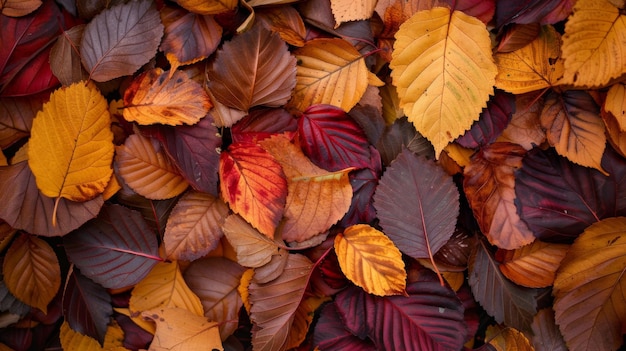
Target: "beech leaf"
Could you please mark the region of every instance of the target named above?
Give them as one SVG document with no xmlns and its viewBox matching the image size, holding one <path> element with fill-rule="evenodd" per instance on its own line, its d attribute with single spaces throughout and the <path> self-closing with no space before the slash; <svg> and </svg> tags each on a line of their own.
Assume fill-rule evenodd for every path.
<svg viewBox="0 0 626 351">
<path fill-rule="evenodd" d="M 289 99 L 295 84 L 296 59 L 289 52 L 286 44 L 279 36 L 260 25 L 257 25 L 250 30 L 225 43 L 217 53 L 216 58 L 210 69 L 207 70 L 208 88 L 216 99 L 227 106 L 247 112 L 252 107 L 261 105 L 273 107 L 278 107 L 285 104 Z"/>
<path fill-rule="evenodd" d="M 40 310 L 47 314 L 49 304 L 58 292 L 61 282 L 61 272 L 59 262 L 53 249 L 44 240 L 28 234 L 20 234 L 11 245 L 7 251 L 3 261 L 2 272 L 6 286 L 13 295 L 23 302 Z"/>
<path fill-rule="evenodd" d="M 212 106 L 208 95 L 200 84 L 190 79 L 187 74 L 180 71 L 165 72 L 160 67 L 145 72 L 138 76 L 125 91 L 123 115 L 126 120 L 144 125 L 157 123 L 169 125 L 194 124 L 206 115 Z"/>
<path fill-rule="evenodd" d="M 101 211 L 97 218 L 91 221 L 72 233 L 63 237 L 63 243 L 70 261 L 76 265 L 84 275 L 106 288 L 122 288 L 134 285 L 144 277 L 159 260 L 157 238 L 144 220 L 139 212 L 128 209 L 120 205 L 106 205 Z"/>
<path fill-rule="evenodd" d="M 52 71 L 62 84 L 66 86 L 85 80 L 89 79 L 88 73 L 83 68 L 79 52 L 79 46 L 85 26 L 86 25 L 77 25 L 63 32 L 59 37 L 50 52 L 50 67 Z"/>
<path fill-rule="evenodd" d="M 275 241 L 264 235 L 254 228 L 239 215 L 234 214 L 227 217 L 224 222 L 223 229 L 225 235 L 227 239 L 233 247 L 237 256 L 237 262 L 241 265 L 247 267 L 260 267 L 270 262 L 272 256 L 278 253 L 279 244 Z"/>
<path fill-rule="evenodd" d="M 437 158 L 446 145 L 467 130 L 479 116 L 493 90 L 497 69 L 491 53 L 491 42 L 484 23 L 459 11 L 451 12 L 449 8 L 437 7 L 430 10 L 419 11 L 402 24 L 396 36 L 390 65 L 392 77 L 400 98 L 400 105 L 417 130 L 433 144 Z"/>
<path fill-rule="evenodd" d="M 543 99 L 534 93 L 530 93 L 515 96 L 515 112 L 513 112 L 511 119 L 506 128 L 498 138 L 497 141 L 510 142 L 520 145 L 529 151 L 537 145 L 541 145 L 546 139 L 545 131 L 541 128 L 540 117 L 543 107 Z"/>
<path fill-rule="evenodd" d="M 494 326 L 488 326 L 485 337 L 489 342 L 489 344 L 494 347 L 496 351 L 507 351 L 511 350 L 522 351 L 535 351 L 531 343 L 523 333 L 516 329 L 508 327 Z"/>
<path fill-rule="evenodd" d="M 186 9 L 191 12 L 203 15 L 217 14 L 233 10 L 237 7 L 239 1 L 235 0 L 177 0 L 176 2 L 182 7 Z"/>
<path fill-rule="evenodd" d="M 368 225 L 358 224 L 349 227 L 335 237 L 334 246 L 340 267 L 348 279 L 362 288 L 368 293 L 379 296 L 396 295 L 402 295 L 406 286 L 406 273 L 402 259 L 402 254 L 389 238 L 383 233 Z"/>
<path fill-rule="evenodd" d="M 321 350 L 330 350 L 369 351 L 377 350 L 369 339 L 362 340 L 346 329 L 338 314 L 334 302 L 325 306 L 321 311 L 320 316 L 315 326 L 313 337 L 313 345 Z"/>
<path fill-rule="evenodd" d="M 532 243 L 514 250 L 499 250 L 496 254 L 496 259 L 502 263 L 499 266 L 501 272 L 512 281 L 519 285 L 534 288 L 538 288 L 547 287 L 553 285 L 556 272 L 570 245 L 564 244 L 548 243 L 537 240 Z"/>
<path fill-rule="evenodd" d="M 74 330 L 70 327 L 68 322 L 61 323 L 59 339 L 62 349 L 69 351 L 102 351 L 106 350 L 113 351 L 121 351 L 128 350 L 121 345 L 124 339 L 124 332 L 118 324 L 114 323 L 108 326 L 103 344 L 101 345 L 98 341 L 91 337 L 83 334 Z"/>
<path fill-rule="evenodd" d="M 86 25 L 80 45 L 80 52 L 83 63 L 91 78 L 96 81 L 103 82 L 116 78 L 132 74 L 149 61 L 156 53 L 163 34 L 163 27 L 156 6 L 152 1 L 142 0 L 119 5 L 104 10 L 96 16 Z"/>
<path fill-rule="evenodd" d="M 626 233 L 626 217 L 615 217 L 605 219 L 590 226 L 576 239 L 568 251 L 557 272 L 553 290 L 555 318 L 570 351 L 587 350 L 594 348 L 606 350 L 619 348 L 623 341 L 623 327 L 626 323 L 626 278 L 624 278 L 624 270 L 626 266 L 626 241 L 622 239 Z"/>
<path fill-rule="evenodd" d="M 532 328 L 533 334 L 532 341 L 536 351 L 568 351 L 568 349 L 557 325 L 555 321 L 555 314 L 552 308 L 545 308 L 538 311 L 533 320 Z"/>
<path fill-rule="evenodd" d="M 219 334 L 218 323 L 209 320 L 205 317 L 198 316 L 187 310 L 181 308 L 171 307 L 169 308 L 158 308 L 142 312 L 142 317 L 152 321 L 156 324 L 156 332 L 153 340 L 150 345 L 149 351 L 187 351 L 224 350 Z"/>
<path fill-rule="evenodd" d="M 466 148 L 476 148 L 492 144 L 505 129 L 511 120 L 512 113 L 515 111 L 515 100 L 513 95 L 497 90 L 495 94 L 487 104 L 487 108 L 483 110 L 478 121 L 473 124 L 470 130 L 456 140 L 457 143 Z"/>
<path fill-rule="evenodd" d="M 330 0 L 331 7 L 337 27 L 343 22 L 369 19 L 373 14 L 377 1 L 373 0 L 359 0 L 355 1 L 337 0 Z"/>
</svg>

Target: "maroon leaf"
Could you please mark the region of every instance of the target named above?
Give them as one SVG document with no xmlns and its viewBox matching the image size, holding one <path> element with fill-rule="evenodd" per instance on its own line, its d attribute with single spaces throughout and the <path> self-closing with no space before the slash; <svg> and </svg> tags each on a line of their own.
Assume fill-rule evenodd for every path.
<svg viewBox="0 0 626 351">
<path fill-rule="evenodd" d="M 478 121 L 473 124 L 470 130 L 456 140 L 461 145 L 468 148 L 477 148 L 494 142 L 506 127 L 510 121 L 515 108 L 515 96 L 511 94 L 498 90 L 488 103 L 486 109 L 484 109 Z"/>
<path fill-rule="evenodd" d="M 353 192 L 352 202 L 348 211 L 340 221 L 339 225 L 345 227 L 359 223 L 371 223 L 376 217 L 376 210 L 373 204 L 373 196 L 375 192 L 382 169 L 380 161 L 380 156 L 377 150 L 372 146 L 370 146 L 371 158 L 370 167 L 350 172 L 349 177 Z"/>
<path fill-rule="evenodd" d="M 79 269 L 73 269 L 68 277 L 63 295 L 63 316 L 73 330 L 91 337 L 97 340 L 102 346 L 113 309 L 111 303 L 111 297 L 105 289 L 80 273 Z"/>
<path fill-rule="evenodd" d="M 554 149 L 543 150 L 537 149 L 531 150 L 523 160 L 521 169 L 516 172 L 516 205 L 522 218 L 537 237 L 542 240 L 555 242 L 571 242 L 589 225 L 604 218 L 626 215 L 626 161 L 617 154 L 611 147 L 607 146 L 600 165 L 609 173 L 609 177 L 602 175 L 599 171 L 574 164 L 556 154 Z"/>
<path fill-rule="evenodd" d="M 98 217 L 63 238 L 64 245 L 70 261 L 76 265 L 84 275 L 106 288 L 116 289 L 135 285 L 148 274 L 154 265 L 159 261 L 158 244 L 155 234 L 150 229 L 139 212 L 131 210 L 119 205 L 108 205 L 103 208 Z"/>
<path fill-rule="evenodd" d="M 349 280 L 345 276 L 340 267 L 336 254 L 332 250 L 323 260 L 319 266 L 319 270 L 323 280 L 327 284 L 332 288 L 337 289 L 341 289 L 347 286 Z"/>
<path fill-rule="evenodd" d="M 394 123 L 386 127 L 377 145 L 377 148 L 381 155 L 383 164 L 388 165 L 401 153 L 403 148 L 407 148 L 414 153 L 425 157 L 429 159 L 434 159 L 434 149 L 431 143 L 424 137 L 420 133 L 416 131 L 413 125 L 405 116 L 394 121 Z"/>
<path fill-rule="evenodd" d="M 313 337 L 313 345 L 321 351 L 373 351 L 377 349 L 369 339 L 364 340 L 360 339 L 345 328 L 337 312 L 335 305 L 331 303 L 325 306 L 322 310 L 318 321 L 315 327 Z"/>
<path fill-rule="evenodd" d="M 452 7 L 456 10 L 461 11 L 469 15 L 477 18 L 486 24 L 490 22 L 494 15 L 496 8 L 496 0 L 444 0 Z"/>
<path fill-rule="evenodd" d="M 500 41 L 497 47 L 497 53 L 508 53 L 520 49 L 530 43 L 536 38 L 538 37 L 541 31 L 541 26 L 537 23 L 531 23 L 529 24 L 514 24 L 506 28 L 504 32 L 500 37 Z"/>
<path fill-rule="evenodd" d="M 434 273 L 424 268 L 419 273 L 418 280 L 407 285 L 406 291 L 409 296 L 396 296 L 380 297 L 367 294 L 360 288 L 353 286 L 337 294 L 335 302 L 339 314 L 344 321 L 347 328 L 360 337 L 369 336 L 374 342 L 378 349 L 393 350 L 459 350 L 464 342 L 466 334 L 466 328 L 464 321 L 463 307 L 456 295 L 451 289 L 440 284 Z"/>
<path fill-rule="evenodd" d="M 450 176 L 432 161 L 427 160 L 414 154 L 405 148 L 396 159 L 387 169 L 382 178 L 374 196 L 374 202 L 383 230 L 392 240 L 401 251 L 414 258 L 430 258 L 444 245 L 454 232 L 455 226 L 459 212 L 459 193 Z"/>
<path fill-rule="evenodd" d="M 116 313 L 114 317 L 116 321 L 120 326 L 124 332 L 124 337 L 123 346 L 131 350 L 148 349 L 149 345 L 152 341 L 154 337 L 153 335 L 139 326 L 129 317 L 125 315 Z"/>
<path fill-rule="evenodd" d="M 260 141 L 274 134 L 279 134 L 285 132 L 295 132 L 297 129 L 297 120 L 286 110 L 282 108 L 271 108 L 261 107 L 252 109 L 248 115 L 239 121 L 231 128 L 232 138 L 233 142 L 255 142 Z"/>
<path fill-rule="evenodd" d="M 511 23 L 527 24 L 530 23 L 553 24 L 567 18 L 570 12 L 574 2 L 573 0 L 526 0 L 518 1 L 496 0 L 496 9 L 495 20 L 498 27 Z"/>
<path fill-rule="evenodd" d="M 164 233 L 169 215 L 176 204 L 180 196 L 164 200 L 150 200 L 133 192 L 127 186 L 117 193 L 116 197 L 119 203 L 126 206 L 139 211 L 150 227 L 156 232 L 162 234 Z"/>
<path fill-rule="evenodd" d="M 41 108 L 43 104 L 43 96 L 36 97 L 30 96 L 27 98 L 0 98 L 0 149 L 4 149 L 10 146 L 17 141 L 24 137 L 29 135 L 32 125 L 32 121 L 37 113 Z"/>
<path fill-rule="evenodd" d="M 364 168 L 368 167 L 370 162 L 369 142 L 360 126 L 346 113 L 340 108 L 329 105 L 317 104 L 306 109 L 298 121 L 298 133 L 300 145 L 304 152 L 316 165 L 329 171 L 338 171 L 349 167 Z"/>
</svg>

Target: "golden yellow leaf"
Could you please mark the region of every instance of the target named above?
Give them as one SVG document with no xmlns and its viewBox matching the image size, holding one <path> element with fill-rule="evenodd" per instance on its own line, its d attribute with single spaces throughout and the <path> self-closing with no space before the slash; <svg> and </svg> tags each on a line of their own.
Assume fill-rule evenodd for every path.
<svg viewBox="0 0 626 351">
<path fill-rule="evenodd" d="M 357 104 L 367 88 L 370 71 L 366 67 L 364 57 L 348 42 L 342 39 L 324 39 L 311 40 L 293 53 L 298 61 L 296 77 L 296 85 L 291 102 L 295 107 L 302 111 L 314 104 L 328 104 L 336 106 L 348 111 Z"/>
<path fill-rule="evenodd" d="M 496 87 L 515 94 L 520 94 L 550 87 L 554 85 L 563 76 L 563 61 L 560 57 L 560 46 L 561 42 L 559 33 L 550 25 L 542 27 L 540 34 L 532 42 L 513 52 L 501 53 L 497 53 L 494 58 L 498 67 L 498 73 L 496 77 Z"/>
<path fill-rule="evenodd" d="M 330 300 L 330 297 L 326 296 L 310 296 L 302 300 L 295 313 L 293 322 L 290 328 L 285 347 L 286 350 L 296 348 L 303 343 L 306 337 L 313 319 L 315 311 L 325 302 Z"/>
<path fill-rule="evenodd" d="M 156 323 L 156 332 L 153 340 L 148 351 L 195 351 L 218 350 L 224 350 L 221 340 L 217 323 L 210 321 L 205 317 L 197 315 L 187 310 L 181 308 L 172 307 L 168 308 L 158 308 L 142 312 L 143 317 Z"/>
<path fill-rule="evenodd" d="M 622 131 L 619 124 L 614 116 L 610 113 L 602 113 L 602 118 L 606 128 L 608 140 L 618 153 L 625 157 L 626 157 L 626 131 Z"/>
<path fill-rule="evenodd" d="M 103 192 L 103 198 L 105 201 L 109 199 L 117 193 L 122 188 L 121 185 L 118 180 L 116 176 L 112 176 L 109 182 Z"/>
<path fill-rule="evenodd" d="M 103 345 L 101 346 L 97 340 L 88 336 L 75 331 L 70 327 L 68 322 L 64 321 L 61 326 L 59 336 L 61 345 L 64 351 L 121 351 L 128 350 L 123 345 L 124 337 L 124 333 L 120 326 L 115 322 L 114 322 L 108 326 Z"/>
<path fill-rule="evenodd" d="M 457 291 L 460 289 L 465 282 L 466 281 L 464 272 L 443 271 L 445 272 L 441 272 L 441 274 L 449 285 L 452 290 Z"/>
<path fill-rule="evenodd" d="M 612 113 L 619 126 L 619 127 L 622 132 L 626 132 L 626 85 L 622 83 L 618 83 L 611 86 L 608 91 L 604 105 L 604 109 L 609 112 Z"/>
<path fill-rule="evenodd" d="M 191 79 L 182 71 L 165 72 L 159 67 L 140 74 L 125 91 L 123 115 L 126 120 L 144 125 L 156 124 L 175 125 L 187 124 L 191 125 L 196 123 L 207 114 L 212 105 L 208 95 L 202 86 Z"/>
<path fill-rule="evenodd" d="M 626 57 L 623 53 L 624 43 L 626 43 L 626 15 L 621 14 L 619 9 L 606 0 L 577 0 L 574 6 L 573 13 L 568 19 L 565 26 L 565 33 L 563 37 L 562 53 L 565 71 L 562 83 L 583 87 L 598 87 L 605 86 L 613 79 L 619 77 L 626 72 Z"/>
<path fill-rule="evenodd" d="M 119 174 L 127 185 L 140 195 L 150 199 L 158 200 L 171 198 L 180 194 L 188 187 L 188 184 L 175 167 L 170 161 L 158 142 L 138 134 L 133 134 L 127 138 L 125 144 L 117 147 L 116 161 L 119 167 Z"/>
<path fill-rule="evenodd" d="M 500 262 L 499 269 L 510 280 L 519 285 L 534 288 L 539 288 L 551 286 L 553 284 L 557 270 L 570 245 L 565 244 L 549 243 L 536 240 L 533 243 L 511 251 L 504 250 L 498 251 L 497 257 Z"/>
<path fill-rule="evenodd" d="M 243 274 L 241 278 L 239 288 L 238 286 L 238 291 L 242 299 L 245 308 L 248 314 L 250 313 L 251 304 L 250 304 L 248 287 L 253 278 L 255 273 L 253 268 L 251 268 L 246 270 Z"/>
<path fill-rule="evenodd" d="M 0 351 L 14 351 L 13 349 L 3 343 L 0 343 Z"/>
<path fill-rule="evenodd" d="M 28 153 L 30 167 L 35 177 L 37 186 L 44 195 L 53 198 L 64 198 L 74 201 L 82 202 L 92 199 L 101 194 L 108 183 L 112 173 L 112 163 L 114 150 L 113 137 L 110 127 L 111 119 L 106 101 L 92 82 L 88 83 L 77 83 L 57 90 L 51 94 L 49 102 L 45 104 L 33 121 Z M 56 206 L 52 217 L 55 224 Z"/>
<path fill-rule="evenodd" d="M 20 234 L 13 242 L 7 251 L 3 261 L 2 271 L 6 286 L 11 293 L 21 301 L 46 313 L 48 305 L 58 292 L 61 282 L 61 273 L 59 263 L 56 254 L 47 242 L 33 235 L 27 234 Z"/>
<path fill-rule="evenodd" d="M 342 272 L 355 284 L 361 287 L 368 293 L 380 296 L 400 295 L 405 293 L 407 275 L 400 251 L 391 240 L 383 233 L 368 225 L 358 224 L 349 227 L 335 237 L 334 246 Z"/>
<path fill-rule="evenodd" d="M 219 14 L 225 12 L 232 10 L 236 8 L 238 4 L 238 0 L 175 0 L 179 5 L 184 8 L 191 12 L 203 15 Z"/>
<path fill-rule="evenodd" d="M 0 2 L 0 11 L 3 15 L 11 17 L 19 17 L 27 15 L 33 12 L 39 8 L 42 4 L 42 0 L 4 0 Z"/>
<path fill-rule="evenodd" d="M 492 347 L 497 351 L 534 351 L 534 348 L 531 343 L 525 335 L 516 329 L 510 327 L 492 326 L 488 326 L 486 333 L 485 338 Z"/>
<path fill-rule="evenodd" d="M 337 27 L 344 22 L 369 19 L 372 15 L 377 2 L 376 0 L 330 0 L 331 8 Z"/>
<path fill-rule="evenodd" d="M 419 11 L 401 25 L 397 33 L 390 65 L 392 78 L 400 99 L 400 105 L 411 122 L 415 125 L 416 129 L 432 143 L 437 157 L 447 144 L 465 132 L 479 117 L 493 91 L 497 69 L 491 53 L 491 39 L 484 23 L 459 11 L 450 12 L 449 8 L 437 7 L 430 10 Z"/>
</svg>

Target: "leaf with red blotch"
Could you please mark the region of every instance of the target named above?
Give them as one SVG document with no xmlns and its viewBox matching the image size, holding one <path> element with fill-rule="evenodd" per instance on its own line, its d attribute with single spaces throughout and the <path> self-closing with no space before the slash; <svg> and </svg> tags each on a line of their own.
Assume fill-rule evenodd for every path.
<svg viewBox="0 0 626 351">
<path fill-rule="evenodd" d="M 34 176 L 28 166 L 28 162 L 20 162 L 10 166 L 0 167 L 0 203 L 6 204 L 0 207 L 0 217 L 16 229 L 21 229 L 29 233 L 45 236 L 62 236 L 76 229 L 89 220 L 97 216 L 104 202 L 102 195 L 86 202 L 75 202 L 65 199 L 59 199 L 56 216 L 57 221 L 56 226 L 52 224 L 52 213 L 55 206 L 55 199 L 47 197 L 40 192 L 36 185 Z"/>
<path fill-rule="evenodd" d="M 43 5 L 36 11 L 30 15 L 18 18 L 13 18 L 5 16 L 0 16 L 0 27 L 3 33 L 0 39 L 0 96 L 18 96 L 29 95 L 48 90 L 60 83 L 53 74 L 48 63 L 50 51 L 59 33 L 65 28 L 71 26 L 55 2 L 44 1 Z"/>
<path fill-rule="evenodd" d="M 491 20 L 495 14 L 496 6 L 495 0 L 444 0 L 444 2 L 449 4 L 454 10 L 461 11 L 468 15 L 475 17 L 482 21 L 483 23 L 488 24 Z"/>
<path fill-rule="evenodd" d="M 394 242 L 401 251 L 414 258 L 431 258 L 444 245 L 454 232 L 455 226 L 459 212 L 459 193 L 450 176 L 446 174 L 444 170 L 433 162 L 418 156 L 405 149 L 385 171 L 374 196 L 374 202 L 383 230 Z"/>
<path fill-rule="evenodd" d="M 0 98 L 0 149 L 4 149 L 10 146 L 19 140 L 29 135 L 33 120 L 37 113 L 43 107 L 43 96 L 30 96 L 26 98 Z"/>
<path fill-rule="evenodd" d="M 234 143 L 239 142 L 251 142 L 255 143 L 269 137 L 274 134 L 278 134 L 286 132 L 295 132 L 298 127 L 298 123 L 293 115 L 283 108 L 270 108 L 262 107 L 251 110 L 247 116 L 237 122 L 231 129 L 232 139 Z"/>
<path fill-rule="evenodd" d="M 102 346 L 113 309 L 111 303 L 111 297 L 105 288 L 81 274 L 78 269 L 74 268 L 70 270 L 63 293 L 63 316 L 73 330 L 97 340 Z"/>
<path fill-rule="evenodd" d="M 462 146 L 468 148 L 476 148 L 493 143 L 500 134 L 504 131 L 511 119 L 512 115 L 515 110 L 515 95 L 498 90 L 488 103 L 486 109 L 483 109 L 478 121 L 473 124 L 470 130 L 456 140 Z"/>
<path fill-rule="evenodd" d="M 287 182 L 281 166 L 272 155 L 256 144 L 248 143 L 234 143 L 229 146 L 228 150 L 221 153 L 219 171 L 221 196 L 230 206 L 233 211 L 239 214 L 262 233 L 270 238 L 274 238 L 274 232 L 283 214 L 287 195 Z"/>
<path fill-rule="evenodd" d="M 77 266 L 85 276 L 106 288 L 116 289 L 135 285 L 147 275 L 155 264 L 160 261 L 157 238 L 144 220 L 139 212 L 131 210 L 119 205 L 108 205 L 103 208 L 98 217 L 70 234 L 65 236 L 63 241 L 66 252 L 71 262 Z"/>
<path fill-rule="evenodd" d="M 466 329 L 464 321 L 463 306 L 454 292 L 448 287 L 440 285 L 434 273 L 423 267 L 419 272 L 418 280 L 407 284 L 407 296 L 393 296 L 379 297 L 367 294 L 358 287 L 353 286 L 344 290 L 336 295 L 335 302 L 338 312 L 348 329 L 360 338 L 370 337 L 378 349 L 393 350 L 459 350 L 465 341 Z"/>
<path fill-rule="evenodd" d="M 538 238 L 545 241 L 570 243 L 590 225 L 604 218 L 626 215 L 626 161 L 607 145 L 601 164 L 602 168 L 608 172 L 609 176 L 602 175 L 599 171 L 574 164 L 557 154 L 554 149 L 543 150 L 537 149 L 531 150 L 523 160 L 522 166 L 516 173 L 516 205 L 521 217 Z"/>
<path fill-rule="evenodd" d="M 298 121 L 298 139 L 303 152 L 318 166 L 332 172 L 351 167 L 360 168 L 365 168 L 369 166 L 370 160 L 369 143 L 362 129 L 351 117 L 340 108 L 331 105 L 317 104 L 307 108 Z"/>
<path fill-rule="evenodd" d="M 330 303 L 322 309 L 314 330 L 313 337 L 313 344 L 317 349 L 327 351 L 372 351 L 376 350 L 375 345 L 368 339 L 363 340 L 356 336 L 346 329 L 338 314 L 334 303 Z"/>
</svg>

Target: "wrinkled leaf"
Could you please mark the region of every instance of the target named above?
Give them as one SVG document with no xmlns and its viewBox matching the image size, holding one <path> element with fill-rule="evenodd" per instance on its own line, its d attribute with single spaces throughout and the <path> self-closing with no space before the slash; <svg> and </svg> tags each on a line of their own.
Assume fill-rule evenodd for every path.
<svg viewBox="0 0 626 351">
<path fill-rule="evenodd" d="M 530 244 L 514 250 L 499 250 L 496 254 L 496 258 L 501 263 L 499 266 L 501 272 L 512 281 L 519 285 L 534 288 L 539 288 L 551 286 L 554 282 L 556 272 L 569 247 L 567 244 L 562 244 L 548 243 L 537 240 Z"/>
<path fill-rule="evenodd" d="M 294 116 L 286 110 L 282 108 L 260 108 L 252 110 L 249 114 L 232 126 L 231 131 L 233 142 L 257 142 L 267 138 L 274 134 L 278 134 L 286 132 L 295 132 L 298 127 L 298 123 Z"/>
<path fill-rule="evenodd" d="M 149 349 L 151 351 L 190 351 L 213 350 L 223 350 L 218 327 L 218 323 L 208 320 L 189 311 L 181 308 L 170 307 L 168 308 L 157 308 L 142 312 L 142 317 L 152 321 L 156 324 L 156 332 Z"/>
</svg>

